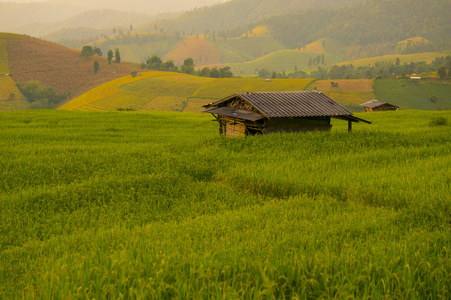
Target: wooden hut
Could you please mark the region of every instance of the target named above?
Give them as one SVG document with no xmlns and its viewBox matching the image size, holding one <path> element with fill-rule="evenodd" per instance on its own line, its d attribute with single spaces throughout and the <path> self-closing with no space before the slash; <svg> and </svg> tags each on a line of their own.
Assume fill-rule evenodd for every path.
<svg viewBox="0 0 451 300">
<path fill-rule="evenodd" d="M 318 91 L 297 91 L 295 92 L 264 92 L 238 93 L 230 96 L 218 101 L 203 106 L 207 108 L 201 112 L 206 113 L 211 113 L 219 123 L 219 133 L 229 136 L 242 136 L 259 133 L 292 132 L 319 131 L 327 131 L 331 129 L 331 117 L 348 121 L 348 130 L 351 131 L 353 122 L 370 122 L 356 117 L 348 110 L 337 103 L 326 95 Z"/>
<path fill-rule="evenodd" d="M 381 111 L 396 111 L 400 108 L 399 107 L 391 104 L 374 99 L 359 105 L 363 107 L 364 107 L 366 112 Z"/>
</svg>

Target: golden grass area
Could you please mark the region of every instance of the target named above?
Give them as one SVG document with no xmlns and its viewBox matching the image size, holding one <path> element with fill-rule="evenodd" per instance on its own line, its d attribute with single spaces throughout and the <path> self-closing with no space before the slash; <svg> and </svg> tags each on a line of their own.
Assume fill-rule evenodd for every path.
<svg viewBox="0 0 451 300">
<path fill-rule="evenodd" d="M 30 105 L 25 99 L 18 88 L 17 88 L 16 84 L 13 79 L 9 76 L 0 75 L 0 111 L 23 110 L 28 109 Z"/>
<path fill-rule="evenodd" d="M 312 43 L 305 46 L 306 47 L 301 48 L 301 50 L 309 52 L 325 53 L 326 52 L 323 46 L 322 40 L 318 40 L 318 41 Z"/>
<path fill-rule="evenodd" d="M 170 59 L 174 60 L 176 64 L 183 64 L 184 60 L 189 57 L 193 58 L 195 65 L 199 67 L 204 65 L 219 64 L 221 63 L 219 51 L 201 35 L 197 36 L 185 36 L 183 41 L 173 50 L 163 56 L 163 60 L 166 61 Z"/>
<path fill-rule="evenodd" d="M 405 47 L 412 44 L 430 44 L 430 41 L 422 37 L 414 37 L 398 42 L 399 47 L 400 46 Z"/>
<path fill-rule="evenodd" d="M 373 88 L 373 81 L 369 79 L 350 79 L 348 80 L 322 80 L 313 82 L 307 89 L 311 90 L 315 89 L 324 93 L 337 102 L 343 105 L 358 105 L 373 99 L 375 99 Z M 339 84 L 336 86 L 332 86 L 332 82 Z"/>
<path fill-rule="evenodd" d="M 193 94 L 193 97 L 199 98 L 220 99 L 235 93 L 242 92 L 287 91 L 299 91 L 304 89 L 313 79 L 274 79 L 268 82 L 264 79 L 254 79 L 232 78 L 225 78 L 216 80 L 204 85 Z"/>
<path fill-rule="evenodd" d="M 334 64 L 338 66 L 353 64 L 356 67 L 362 66 L 373 65 L 377 62 L 395 62 L 398 57 L 401 64 L 406 63 L 415 62 L 419 62 L 424 61 L 429 64 L 437 57 L 446 56 L 442 53 L 436 52 L 427 52 L 423 53 L 414 54 L 398 55 L 388 55 L 377 57 L 368 58 L 342 62 Z"/>
<path fill-rule="evenodd" d="M 96 110 L 101 111 L 123 109 L 169 111 L 182 111 L 199 112 L 203 109 L 202 105 L 228 96 L 238 92 L 279 91 L 295 91 L 302 90 L 313 80 L 309 79 L 277 79 L 267 82 L 263 79 L 250 79 L 232 78 L 216 79 L 200 77 L 185 74 L 166 72 L 145 72 L 136 77 L 126 76 L 101 85 L 63 105 L 58 109 L 65 110 Z"/>
<path fill-rule="evenodd" d="M 374 93 L 372 92 L 342 92 L 326 91 L 324 93 L 335 101 L 342 105 L 359 105 L 375 98 Z"/>
<path fill-rule="evenodd" d="M 29 107 L 29 103 L 25 100 L 19 89 L 17 88 L 16 83 L 9 75 L 5 75 L 10 73 L 8 55 L 8 42 L 7 38 L 15 38 L 19 37 L 19 35 L 3 33 L 0 33 L 0 111 L 21 110 L 27 109 Z"/>
<path fill-rule="evenodd" d="M 316 81 L 312 84 L 310 88 L 316 87 L 317 90 L 322 91 L 347 92 L 373 92 L 373 81 L 370 79 L 351 79 L 349 80 L 343 79 L 341 80 L 322 80 Z M 332 86 L 332 82 L 336 83 L 338 86 Z"/>
<path fill-rule="evenodd" d="M 132 82 L 142 80 L 149 77 L 161 75 L 164 72 L 143 72 L 139 76 L 133 77 L 130 75 L 113 80 L 103 84 L 72 100 L 61 106 L 59 109 L 64 110 L 110 110 L 120 108 L 113 105 L 114 101 L 108 106 L 102 105 L 93 105 L 93 104 L 106 98 L 120 94 L 124 92 L 119 87 Z"/>
<path fill-rule="evenodd" d="M 268 28 L 265 26 L 260 26 L 255 28 L 251 31 L 248 31 L 247 34 L 249 36 L 260 37 L 267 36 L 269 33 Z M 241 37 L 246 37 L 246 33 L 245 33 L 240 36 Z"/>
<path fill-rule="evenodd" d="M 0 32 L 0 39 L 21 39 L 25 36 L 18 34 L 12 33 L 8 33 Z"/>
</svg>

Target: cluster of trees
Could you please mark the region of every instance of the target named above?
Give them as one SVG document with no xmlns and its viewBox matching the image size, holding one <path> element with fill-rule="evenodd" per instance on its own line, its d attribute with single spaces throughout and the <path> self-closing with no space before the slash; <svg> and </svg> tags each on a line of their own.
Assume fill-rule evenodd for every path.
<svg viewBox="0 0 451 300">
<path fill-rule="evenodd" d="M 103 54 L 100 48 L 96 47 L 93 47 L 89 45 L 86 45 L 82 48 L 80 56 L 81 55 L 83 57 L 88 58 L 94 55 L 101 56 L 99 57 L 103 56 Z"/>
<path fill-rule="evenodd" d="M 311 68 L 315 65 L 320 65 L 318 64 L 326 65 L 324 52 L 323 54 L 317 56 L 313 58 L 311 57 L 308 62 L 308 67 Z"/>
<path fill-rule="evenodd" d="M 58 104 L 64 100 L 69 96 L 69 92 L 65 92 L 58 96 L 53 88 L 47 88 L 41 85 L 42 84 L 38 81 L 33 80 L 28 82 L 24 85 L 19 82 L 18 81 L 17 86 L 27 100 L 27 101 L 31 103 L 31 109 L 37 109 L 54 108 Z"/>
<path fill-rule="evenodd" d="M 338 66 L 334 65 L 330 69 L 320 68 L 311 74 L 312 77 L 318 77 L 334 79 L 371 78 L 376 78 L 392 76 L 401 76 L 431 72 L 437 72 L 439 76 L 443 79 L 447 76 L 451 76 L 451 55 L 440 57 L 435 58 L 429 65 L 425 62 L 413 62 L 401 64 L 399 58 L 392 62 L 377 63 L 373 65 L 355 67 L 353 64 Z"/>
<path fill-rule="evenodd" d="M 114 54 L 113 53 L 113 52 L 110 48 L 107 54 L 108 65 L 109 63 L 110 65 L 114 56 L 115 59 L 115 63 L 120 63 L 121 61 L 121 57 L 119 48 L 116 48 Z"/>
<path fill-rule="evenodd" d="M 82 48 L 80 56 L 81 55 L 83 57 L 88 58 L 94 55 L 100 56 L 104 55 L 103 54 L 100 48 L 89 46 L 91 45 L 86 45 Z M 119 48 L 116 48 L 114 53 L 114 55 L 112 50 L 110 48 L 107 54 L 108 65 L 109 64 L 111 64 L 114 56 L 116 64 L 121 62 L 121 57 Z M 99 63 L 96 59 L 93 64 L 94 75 L 95 74 L 99 73 L 100 65 Z"/>
<path fill-rule="evenodd" d="M 217 67 L 210 68 L 206 67 L 205 67 L 197 72 L 199 76 L 205 77 L 218 78 L 230 78 L 234 77 L 234 75 L 228 66 L 223 67 L 218 69 Z"/>
<path fill-rule="evenodd" d="M 297 68 L 295 65 L 294 72 L 281 72 L 271 71 L 264 68 L 255 70 L 255 72 L 259 78 L 317 78 L 340 79 L 377 78 L 395 76 L 402 76 L 425 73 L 436 72 L 441 79 L 445 79 L 447 76 L 451 78 L 451 55 L 446 56 L 436 57 L 429 65 L 425 62 L 413 62 L 401 64 L 399 57 L 393 62 L 378 62 L 372 65 L 361 66 L 357 67 L 351 64 L 339 66 L 335 65 L 329 68 L 319 66 L 309 74 Z"/>
<path fill-rule="evenodd" d="M 289 72 L 281 71 L 283 72 L 272 71 L 272 72 L 264 68 L 256 70 L 257 77 L 262 78 L 271 78 L 275 79 L 278 78 L 285 79 L 304 78 L 308 78 L 307 73 L 301 70 L 299 70 L 295 65 L 294 72 Z"/>
<path fill-rule="evenodd" d="M 185 59 L 183 65 L 179 67 L 175 65 L 174 61 L 171 59 L 165 62 L 156 54 L 152 54 L 145 62 L 141 64 L 141 68 L 145 68 L 154 70 L 167 71 L 178 72 L 206 77 L 217 78 L 229 78 L 234 76 L 230 69 L 230 67 L 226 66 L 219 69 L 215 67 L 211 69 L 207 67 L 196 71 L 194 61 L 192 58 Z"/>
<path fill-rule="evenodd" d="M 161 58 L 156 54 L 154 54 L 146 60 L 146 62 L 141 64 L 141 68 L 145 68 L 155 70 L 166 71 L 170 71 L 177 72 L 179 68 L 175 65 L 174 60 L 171 59 L 165 62 L 163 62 Z"/>
</svg>

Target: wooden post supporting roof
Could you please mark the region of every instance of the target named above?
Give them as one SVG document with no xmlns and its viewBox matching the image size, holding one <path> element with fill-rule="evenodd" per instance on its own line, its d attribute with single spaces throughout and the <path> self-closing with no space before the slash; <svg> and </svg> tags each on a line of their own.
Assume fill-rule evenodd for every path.
<svg viewBox="0 0 451 300">
<path fill-rule="evenodd" d="M 352 121 L 350 120 L 348 120 L 348 132 L 351 132 L 352 130 Z"/>
</svg>

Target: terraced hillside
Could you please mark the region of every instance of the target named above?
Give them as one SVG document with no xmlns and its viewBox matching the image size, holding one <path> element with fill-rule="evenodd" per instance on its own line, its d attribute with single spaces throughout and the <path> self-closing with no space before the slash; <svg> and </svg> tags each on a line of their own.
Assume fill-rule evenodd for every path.
<svg viewBox="0 0 451 300">
<path fill-rule="evenodd" d="M 29 107 L 29 103 L 25 100 L 19 89 L 17 88 L 16 84 L 10 75 L 10 71 L 8 59 L 8 40 L 13 39 L 22 38 L 22 36 L 13 34 L 0 33 L 0 111 L 19 110 L 27 109 Z"/>
<path fill-rule="evenodd" d="M 44 86 L 48 88 L 52 88 L 59 94 L 66 92 L 70 93 L 70 99 L 78 96 L 101 84 L 126 75 L 140 68 L 135 64 L 125 63 L 115 64 L 108 64 L 106 58 L 95 56 L 87 59 L 80 56 L 80 50 L 70 49 L 57 44 L 27 36 L 16 35 L 12 38 L 4 35 L 7 42 L 8 58 L 9 69 L 13 80 L 24 84 L 31 80 L 37 80 Z M 93 65 L 95 60 L 99 61 L 100 67 L 98 74 L 94 74 Z"/>
<path fill-rule="evenodd" d="M 388 62 L 395 62 L 398 57 L 401 64 L 405 63 L 416 62 L 421 62 L 423 61 L 429 64 L 437 57 L 445 56 L 444 53 L 436 52 L 426 52 L 424 53 L 411 54 L 397 55 L 388 55 L 361 59 L 349 61 L 346 61 L 335 63 L 336 66 L 349 65 L 351 64 L 357 67 L 361 66 L 374 65 L 377 63 Z"/>
<path fill-rule="evenodd" d="M 317 57 L 320 53 L 295 50 L 279 50 L 259 58 L 245 63 L 233 64 L 229 64 L 233 73 L 237 75 L 245 75 L 254 74 L 256 70 L 263 68 L 272 71 L 282 72 L 293 71 L 296 66 L 300 70 L 305 69 L 309 69 L 308 63 L 310 59 Z M 340 59 L 333 55 L 325 54 L 325 64 L 321 66 L 325 67 L 340 61 Z"/>
<path fill-rule="evenodd" d="M 215 79 L 168 72 L 145 72 L 135 77 L 127 76 L 104 84 L 76 98 L 59 108 L 63 110 L 106 111 L 122 109 L 145 110 L 182 111 L 200 112 L 204 104 L 217 100 L 237 92 L 266 91 L 290 91 L 303 90 L 313 80 L 309 79 L 281 79 L 268 82 L 263 79 L 249 79 L 233 78 Z"/>
</svg>

